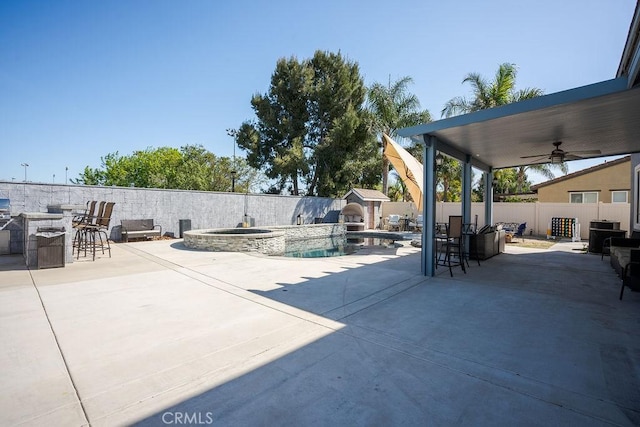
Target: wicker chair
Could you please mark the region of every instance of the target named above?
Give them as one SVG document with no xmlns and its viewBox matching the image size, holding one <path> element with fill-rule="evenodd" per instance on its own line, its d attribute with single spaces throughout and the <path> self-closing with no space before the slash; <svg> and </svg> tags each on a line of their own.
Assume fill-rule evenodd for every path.
<svg viewBox="0 0 640 427">
<path fill-rule="evenodd" d="M 91 251 L 93 260 L 95 260 L 96 250 L 100 249 L 104 255 L 106 249 L 111 257 L 110 245 L 107 232 L 110 224 L 111 217 L 115 203 L 113 202 L 101 202 L 99 206 L 97 215 L 88 223 L 81 228 L 80 246 L 78 250 L 83 249 L 85 257 L 88 249 Z"/>
</svg>

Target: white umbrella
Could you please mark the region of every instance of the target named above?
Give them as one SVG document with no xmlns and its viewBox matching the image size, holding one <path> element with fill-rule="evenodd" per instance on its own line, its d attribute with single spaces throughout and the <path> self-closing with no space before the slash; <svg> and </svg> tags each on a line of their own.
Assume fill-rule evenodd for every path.
<svg viewBox="0 0 640 427">
<path fill-rule="evenodd" d="M 393 140 L 388 135 L 383 134 L 384 145 L 383 154 L 393 166 L 409 192 L 419 212 L 422 212 L 423 198 L 423 165 L 400 145 Z"/>
</svg>

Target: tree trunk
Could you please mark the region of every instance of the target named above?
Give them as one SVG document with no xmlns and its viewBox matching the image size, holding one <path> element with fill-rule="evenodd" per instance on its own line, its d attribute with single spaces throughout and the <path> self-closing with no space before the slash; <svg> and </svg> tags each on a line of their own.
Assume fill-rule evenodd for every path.
<svg viewBox="0 0 640 427">
<path fill-rule="evenodd" d="M 313 176 L 310 184 L 307 190 L 307 196 L 312 196 L 316 195 L 316 189 L 318 177 L 317 170 L 318 172 L 318 166 L 316 163 L 316 166 L 313 172 Z"/>
<path fill-rule="evenodd" d="M 299 196 L 299 190 L 298 183 L 297 174 L 292 174 L 293 191 L 293 195 Z"/>
<path fill-rule="evenodd" d="M 525 171 L 523 167 L 518 167 L 517 173 L 517 177 L 516 192 L 518 194 L 522 193 L 524 184 L 525 176 Z"/>
<path fill-rule="evenodd" d="M 382 159 L 382 190 L 383 194 L 388 196 L 388 184 L 389 166 L 389 162 L 385 155 L 384 156 L 385 143 L 384 138 L 381 138 L 381 144 L 383 152 Z"/>
</svg>

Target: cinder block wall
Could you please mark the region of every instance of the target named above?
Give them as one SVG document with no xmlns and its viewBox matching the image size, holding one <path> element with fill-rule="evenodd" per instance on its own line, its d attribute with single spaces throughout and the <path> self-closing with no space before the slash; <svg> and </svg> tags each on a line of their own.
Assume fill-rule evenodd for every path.
<svg viewBox="0 0 640 427">
<path fill-rule="evenodd" d="M 191 220 L 191 229 L 236 227 L 241 224 L 245 213 L 254 218 L 256 226 L 294 225 L 299 213 L 305 224 L 313 223 L 314 218 L 323 216 L 330 210 L 339 210 L 346 204 L 342 199 L 254 194 L 230 193 L 114 187 L 6 182 L 0 181 L 0 198 L 9 198 L 11 202 L 11 210 L 13 215 L 25 212 L 46 212 L 49 204 L 73 204 L 84 205 L 90 200 L 115 202 L 110 229 L 110 237 L 114 240 L 120 240 L 120 219 L 142 219 L 151 218 L 163 227 L 163 233 L 169 232 L 179 236 L 179 220 L 186 219 Z"/>
</svg>

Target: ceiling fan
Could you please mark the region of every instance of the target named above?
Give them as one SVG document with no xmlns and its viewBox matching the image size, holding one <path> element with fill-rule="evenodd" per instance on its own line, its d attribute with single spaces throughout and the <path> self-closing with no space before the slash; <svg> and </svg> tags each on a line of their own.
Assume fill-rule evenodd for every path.
<svg viewBox="0 0 640 427">
<path fill-rule="evenodd" d="M 557 141 L 552 144 L 556 147 L 552 151 L 550 155 L 545 154 L 541 154 L 526 156 L 522 156 L 521 159 L 532 158 L 540 158 L 535 161 L 542 160 L 548 158 L 552 164 L 558 164 L 563 162 L 567 160 L 579 160 L 585 158 L 580 155 L 594 155 L 601 154 L 601 150 L 588 150 L 568 152 L 565 151 L 560 148 L 562 141 Z"/>
</svg>

